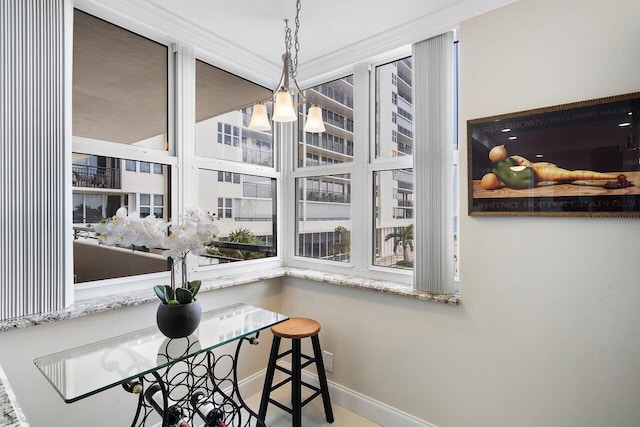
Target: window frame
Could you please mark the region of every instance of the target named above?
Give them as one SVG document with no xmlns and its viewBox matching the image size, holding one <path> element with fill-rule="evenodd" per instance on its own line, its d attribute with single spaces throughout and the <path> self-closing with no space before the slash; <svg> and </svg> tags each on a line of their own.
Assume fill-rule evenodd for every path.
<svg viewBox="0 0 640 427">
<path fill-rule="evenodd" d="M 72 152 L 98 156 L 103 156 L 136 162 L 136 173 L 139 173 L 139 162 L 159 163 L 167 167 L 171 181 L 168 186 L 168 201 L 170 208 L 169 217 L 177 215 L 177 203 L 174 190 L 177 172 L 178 160 L 175 147 L 174 126 L 175 108 L 174 51 L 171 41 L 164 35 L 138 23 L 124 18 L 110 10 L 97 10 L 82 0 L 69 6 L 69 14 L 73 17 L 73 10 L 76 9 L 115 26 L 166 47 L 167 51 L 167 112 L 167 150 L 158 150 L 73 135 L 69 132 L 71 140 L 66 149 L 70 159 Z M 168 280 L 171 275 L 168 271 L 78 283 L 73 283 L 74 272 L 72 262 L 66 269 L 67 288 L 72 290 L 74 300 L 99 297 L 127 291 L 132 291 L 152 288 L 160 280 Z M 73 50 L 74 25 L 69 25 L 65 33 L 69 40 L 66 52 L 67 57 L 71 58 Z M 65 225 L 69 239 L 73 239 L 73 222 Z M 71 174 L 69 172 L 65 183 L 71 194 L 73 186 Z M 69 92 L 72 92 L 72 67 L 69 63 Z M 73 260 L 73 249 L 70 243 L 66 255 Z"/>
<path fill-rule="evenodd" d="M 198 258 L 194 256 L 188 256 L 189 279 L 200 279 L 204 280 L 224 274 L 234 274 L 246 271 L 248 265 L 256 266 L 250 268 L 274 268 L 283 266 L 282 249 L 282 214 L 283 210 L 282 197 L 282 180 L 279 141 L 280 133 L 277 126 L 272 127 L 273 167 L 198 155 L 196 149 L 195 129 L 196 121 L 195 112 L 196 94 L 196 60 L 225 71 L 223 66 L 200 52 L 196 53 L 191 52 L 191 61 L 184 64 L 186 68 L 185 73 L 190 73 L 190 84 L 192 96 L 187 98 L 189 113 L 185 118 L 185 128 L 189 129 L 190 135 L 188 169 L 193 171 L 190 177 L 190 184 L 182 189 L 185 198 L 191 202 L 191 206 L 198 206 L 198 177 L 200 170 L 216 171 L 216 181 L 221 172 L 224 178 L 226 173 L 231 173 L 231 183 L 238 184 L 235 180 L 235 176 L 248 175 L 258 176 L 276 180 L 276 196 L 274 201 L 277 214 L 276 223 L 276 256 L 215 265 L 198 265 Z M 230 146 L 242 150 L 242 129 L 231 124 L 233 136 L 233 127 L 238 128 L 238 144 L 234 145 L 232 140 Z M 230 72 L 238 77 L 259 85 L 261 84 L 238 73 Z M 225 146 L 224 141 L 218 142 L 218 128 L 216 128 L 215 145 Z M 212 271 L 220 272 L 212 276 Z M 227 183 L 226 178 L 223 182 Z"/>
<path fill-rule="evenodd" d="M 285 237 L 289 246 L 286 257 L 289 266 L 392 281 L 412 285 L 413 281 L 413 271 L 399 271 L 373 265 L 374 236 L 373 231 L 373 215 L 367 215 L 367 219 L 358 214 L 358 206 L 373 206 L 373 171 L 392 168 L 413 168 L 413 158 L 375 159 L 374 141 L 370 137 L 375 126 L 375 110 L 375 99 L 370 100 L 376 85 L 371 76 L 373 66 L 385 63 L 411 55 L 411 50 L 408 46 L 405 50 L 396 51 L 386 57 L 381 57 L 378 61 L 359 64 L 323 78 L 304 82 L 302 88 L 308 88 L 351 75 L 354 90 L 353 99 L 353 160 L 348 162 L 310 166 L 300 166 L 298 157 L 297 122 L 293 123 L 292 141 L 280 140 L 284 148 L 290 151 L 291 166 L 290 179 L 287 179 L 287 190 L 290 195 L 292 207 L 291 221 L 297 221 L 296 185 L 297 179 L 351 173 L 351 197 L 350 216 L 352 221 L 350 258 L 349 262 L 340 262 L 297 256 L 299 237 L 297 232 Z"/>
<path fill-rule="evenodd" d="M 190 279 L 206 279 L 212 277 L 211 270 L 220 271 L 215 275 L 240 273 L 250 263 L 266 268 L 282 266 L 284 259 L 289 266 L 361 276 L 409 284 L 413 284 L 413 272 L 395 271 L 373 265 L 373 214 L 367 215 L 366 221 L 353 221 L 361 218 L 355 207 L 365 205 L 373 213 L 373 173 L 379 170 L 414 168 L 413 157 L 406 156 L 390 159 L 375 159 L 375 82 L 374 67 L 411 55 L 411 46 L 406 46 L 378 56 L 375 61 L 357 64 L 323 77 L 302 82 L 301 87 L 306 88 L 351 75 L 354 89 L 353 102 L 353 161 L 324 164 L 320 158 L 317 166 L 299 166 L 297 144 L 297 124 L 278 124 L 273 126 L 273 167 L 196 156 L 195 151 L 195 61 L 199 60 L 219 68 L 226 69 L 217 58 L 183 44 L 178 44 L 159 31 L 113 11 L 96 7 L 87 0 L 76 0 L 75 8 L 152 40 L 168 46 L 168 151 L 150 150 L 114 143 L 100 145 L 86 138 L 72 137 L 69 151 L 161 164 L 169 168 L 171 178 L 169 194 L 170 217 L 174 217 L 186 207 L 197 205 L 197 177 L 199 169 L 204 169 L 267 177 L 276 179 L 277 243 L 277 257 L 213 266 L 198 266 L 195 257 L 188 257 Z M 295 256 L 298 233 L 285 233 L 281 225 L 297 219 L 295 197 L 295 179 L 351 173 L 351 200 L 350 214 L 352 221 L 357 222 L 351 231 L 351 259 L 349 263 L 320 260 Z M 111 294 L 113 289 L 149 289 L 160 279 L 168 276 L 168 272 L 163 272 L 74 285 L 76 299 Z M 243 78 L 248 78 L 235 70 L 233 74 Z M 73 270 L 66 278 L 72 280 Z M 255 74 L 249 80 L 257 82 Z M 72 224 L 68 223 L 67 229 L 72 231 Z M 183 121 L 178 124 L 177 117 L 182 117 Z M 72 186 L 70 177 L 67 185 Z M 238 146 L 243 146 L 240 138 Z"/>
<path fill-rule="evenodd" d="M 352 196 L 351 213 L 353 228 L 351 235 L 351 259 L 349 263 L 322 260 L 296 256 L 300 236 L 296 233 L 287 237 L 287 242 L 291 247 L 287 252 L 287 263 L 292 267 L 312 269 L 403 283 L 414 287 L 414 279 L 415 271 L 399 270 L 374 265 L 375 235 L 374 174 L 381 171 L 401 169 L 415 169 L 413 150 L 410 155 L 387 158 L 376 158 L 376 107 L 375 94 L 376 88 L 375 67 L 412 56 L 412 46 L 406 46 L 383 55 L 378 56 L 375 61 L 358 64 L 320 79 L 303 82 L 302 88 L 311 87 L 353 74 L 354 98 L 354 148 L 353 161 L 340 164 L 321 164 L 317 166 L 300 166 L 297 147 L 297 121 L 295 124 L 293 141 L 281 141 L 285 148 L 289 147 L 292 170 L 287 189 L 294 205 L 292 220 L 298 221 L 297 204 L 295 204 L 296 179 L 345 173 L 351 173 Z M 371 214 L 364 218 L 356 212 L 357 206 L 369 206 Z M 413 118 L 402 116 L 402 120 L 409 120 L 414 124 L 415 112 Z M 413 223 L 415 223 L 416 208 L 414 204 L 413 215 Z M 454 150 L 454 159 L 457 159 L 458 150 Z M 457 67 L 454 78 L 457 82 Z M 458 129 L 454 129 L 454 139 Z M 420 184 L 414 181 L 414 187 Z"/>
</svg>

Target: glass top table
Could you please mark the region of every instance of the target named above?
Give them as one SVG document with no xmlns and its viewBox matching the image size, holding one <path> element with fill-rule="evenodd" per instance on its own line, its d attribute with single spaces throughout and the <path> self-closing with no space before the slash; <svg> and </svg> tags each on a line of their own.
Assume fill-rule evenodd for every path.
<svg viewBox="0 0 640 427">
<path fill-rule="evenodd" d="M 161 369 L 234 341 L 240 340 L 288 319 L 285 315 L 241 303 L 203 313 L 200 327 L 188 338 L 169 339 L 162 334 L 156 326 L 35 359 L 34 363 L 55 389 L 68 404 L 112 387 L 130 382 Z"/>
</svg>

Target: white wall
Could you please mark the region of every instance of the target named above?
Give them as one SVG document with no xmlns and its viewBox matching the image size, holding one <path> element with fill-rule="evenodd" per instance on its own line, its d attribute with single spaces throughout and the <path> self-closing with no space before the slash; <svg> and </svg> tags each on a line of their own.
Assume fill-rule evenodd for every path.
<svg viewBox="0 0 640 427">
<path fill-rule="evenodd" d="M 471 218 L 466 215 L 466 197 L 462 197 L 460 225 L 462 306 L 456 307 L 290 278 L 259 283 L 204 294 L 201 299 L 209 309 L 241 300 L 289 314 L 316 317 L 322 324 L 322 347 L 335 353 L 335 369 L 328 379 L 443 427 L 452 426 L 636 426 L 640 417 L 640 322 L 638 274 L 640 270 L 633 241 L 640 231 L 637 219 L 505 218 Z M 510 6 L 463 23 L 460 28 L 461 70 L 461 142 L 466 141 L 465 124 L 468 119 L 640 90 L 640 58 L 638 54 L 640 3 L 629 0 L 523 0 Z M 133 406 L 129 395 L 118 389 L 66 406 L 32 364 L 34 357 L 131 330 L 131 325 L 148 326 L 154 322 L 155 305 L 151 304 L 0 334 L 0 361 L 32 426 L 129 425 Z M 245 373 L 254 373 L 266 365 L 269 339 L 266 335 L 255 359 L 251 359 Z M 466 171 L 466 149 L 462 149 L 460 170 Z M 466 174 L 460 192 L 466 194 Z"/>
<path fill-rule="evenodd" d="M 151 326 L 155 323 L 157 304 L 150 303 L 135 307 L 130 307 L 104 313 L 6 332 L 0 334 L 0 364 L 4 369 L 28 421 L 32 427 L 46 427 L 131 426 L 138 397 L 127 393 L 119 386 L 71 404 L 65 404 L 61 398 L 34 365 L 32 360 L 37 357 Z M 204 311 L 239 302 L 243 302 L 275 311 L 280 311 L 280 287 L 277 279 L 203 293 L 199 297 Z M 261 370 L 267 365 L 272 334 L 268 330 L 261 334 L 261 344 L 257 346 L 243 345 L 238 378 L 244 378 Z M 225 348 L 230 353 L 235 352 L 235 345 Z M 154 418 L 154 422 L 158 422 L 160 418 Z"/>
<path fill-rule="evenodd" d="M 629 0 L 525 0 L 463 23 L 460 27 L 460 87 L 461 195 L 461 307 L 455 307 L 289 278 L 283 280 L 282 312 L 317 318 L 322 324 L 321 340 L 324 349 L 335 353 L 335 369 L 328 379 L 442 427 L 453 426 L 628 426 L 640 424 L 640 320 L 638 275 L 640 271 L 634 240 L 640 233 L 640 222 L 636 219 L 570 218 L 472 218 L 466 215 L 466 120 L 481 117 L 625 93 L 640 90 L 640 25 L 640 3 Z"/>
</svg>

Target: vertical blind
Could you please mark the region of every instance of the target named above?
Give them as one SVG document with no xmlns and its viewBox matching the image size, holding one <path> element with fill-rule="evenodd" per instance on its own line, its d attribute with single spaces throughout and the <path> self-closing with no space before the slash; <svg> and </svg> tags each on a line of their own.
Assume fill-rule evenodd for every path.
<svg viewBox="0 0 640 427">
<path fill-rule="evenodd" d="M 414 281 L 416 290 L 437 293 L 450 293 L 454 292 L 453 197 L 454 65 L 454 48 L 453 33 L 449 32 L 415 44 L 413 46 L 414 73 L 415 79 L 415 141 L 414 154 L 416 193 L 415 199 L 416 209 L 415 238 L 416 257 Z"/>
<path fill-rule="evenodd" d="M 0 320 L 59 309 L 64 306 L 64 129 L 63 0 L 1 0 L 0 5 L 0 184 L 2 198 L 0 220 L 2 226 L 0 264 Z"/>
</svg>

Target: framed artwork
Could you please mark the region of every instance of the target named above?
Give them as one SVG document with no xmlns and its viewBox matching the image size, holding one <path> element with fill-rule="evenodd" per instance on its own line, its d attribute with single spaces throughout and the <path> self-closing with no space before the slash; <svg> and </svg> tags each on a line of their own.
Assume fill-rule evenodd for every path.
<svg viewBox="0 0 640 427">
<path fill-rule="evenodd" d="M 640 92 L 623 95 L 472 120 L 467 123 L 468 142 L 469 214 L 476 216 L 579 216 L 640 217 Z"/>
</svg>

